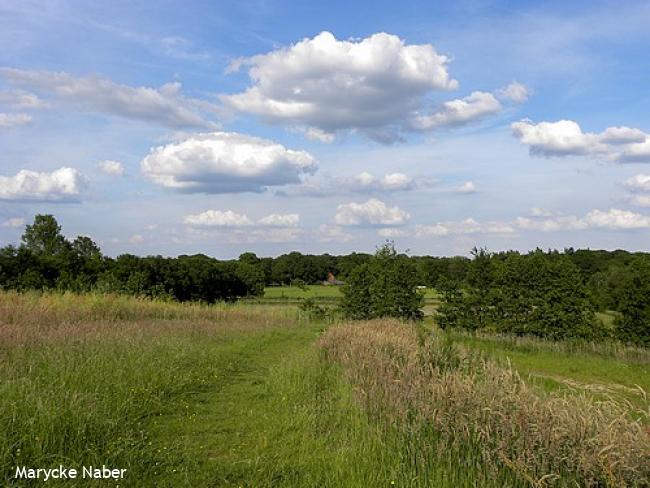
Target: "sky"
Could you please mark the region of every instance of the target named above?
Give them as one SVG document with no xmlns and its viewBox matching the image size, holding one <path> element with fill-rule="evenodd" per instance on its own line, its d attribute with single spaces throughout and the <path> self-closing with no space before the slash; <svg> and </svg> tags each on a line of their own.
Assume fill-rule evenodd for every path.
<svg viewBox="0 0 650 488">
<path fill-rule="evenodd" d="M 306 253 L 370 252 L 387 239 L 413 254 L 467 255 L 474 246 L 494 249 L 572 248 L 650 250 L 650 2 L 546 1 L 371 2 L 211 1 L 0 1 L 0 246 L 19 242 L 25 226 L 38 214 L 54 214 L 67 236 L 90 235 L 106 254 L 174 255 L 201 253 L 226 259 L 248 251 L 270 257 L 296 250 Z"/>
</svg>

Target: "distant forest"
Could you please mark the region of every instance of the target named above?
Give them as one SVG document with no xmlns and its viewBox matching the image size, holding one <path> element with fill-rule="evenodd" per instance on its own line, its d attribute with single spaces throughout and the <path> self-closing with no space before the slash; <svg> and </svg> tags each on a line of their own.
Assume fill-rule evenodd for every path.
<svg viewBox="0 0 650 488">
<path fill-rule="evenodd" d="M 337 256 L 328 254 L 310 255 L 293 252 L 273 258 L 257 256 L 250 252 L 242 253 L 237 260 L 220 260 L 203 255 L 183 255 L 173 258 L 158 256 L 141 257 L 126 254 L 113 258 L 104 256 L 97 244 L 88 237 L 80 236 L 71 241 L 63 236 L 60 225 L 52 215 L 37 215 L 32 225 L 27 225 L 20 246 L 9 245 L 0 249 L 0 289 L 27 290 L 95 291 L 131 294 L 150 297 L 161 297 L 182 301 L 198 300 L 211 303 L 222 300 L 230 301 L 241 297 L 262 295 L 266 286 L 314 284 L 321 283 L 330 273 L 345 282 L 357 267 L 369 263 L 374 255 L 359 253 Z M 528 297 L 528 301 L 543 296 L 552 301 L 553 290 L 562 294 L 562 287 L 576 291 L 597 311 L 612 311 L 632 314 L 637 322 L 646 323 L 650 320 L 650 254 L 620 250 L 612 251 L 567 248 L 563 250 L 538 250 L 523 254 L 513 251 L 490 253 L 485 250 L 474 250 L 471 257 L 443 257 L 398 255 L 398 259 L 407 260 L 415 271 L 415 283 L 441 291 L 445 298 L 449 320 L 455 323 L 480 320 L 484 311 L 493 308 L 500 298 Z M 453 314 L 453 304 L 461 299 L 471 316 L 464 319 Z M 475 299 L 476 308 L 468 305 L 469 299 Z"/>
</svg>

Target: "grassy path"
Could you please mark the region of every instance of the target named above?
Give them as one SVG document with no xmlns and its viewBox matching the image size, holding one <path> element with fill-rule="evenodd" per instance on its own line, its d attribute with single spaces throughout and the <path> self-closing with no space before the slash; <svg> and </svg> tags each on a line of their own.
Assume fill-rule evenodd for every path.
<svg viewBox="0 0 650 488">
<path fill-rule="evenodd" d="M 152 426 L 153 449 L 167 455 L 155 480 L 148 480 L 157 486 L 255 486 L 363 486 L 368 478 L 390 476 L 384 469 L 368 465 L 381 463 L 380 441 L 351 402 L 351 393 L 335 370 L 321 361 L 313 344 L 319 334 L 318 328 L 310 327 L 263 334 L 239 348 L 227 364 L 222 383 L 188 398 L 181 409 L 161 415 Z"/>
</svg>

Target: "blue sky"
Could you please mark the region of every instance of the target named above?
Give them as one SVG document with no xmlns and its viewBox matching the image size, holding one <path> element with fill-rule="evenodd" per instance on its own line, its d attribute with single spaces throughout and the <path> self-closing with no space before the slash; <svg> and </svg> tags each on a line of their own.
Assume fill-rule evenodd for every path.
<svg viewBox="0 0 650 488">
<path fill-rule="evenodd" d="M 201 252 L 227 259 L 247 250 L 270 256 L 296 250 L 313 253 L 371 251 L 386 238 L 416 254 L 466 254 L 475 245 L 495 250 L 566 246 L 650 251 L 650 2 L 291 2 L 287 1 L 211 2 L 34 2 L 0 1 L 0 245 L 18 242 L 24 226 L 38 213 L 54 213 L 68 235 L 91 235 L 110 256 L 122 253 L 174 255 Z"/>
</svg>

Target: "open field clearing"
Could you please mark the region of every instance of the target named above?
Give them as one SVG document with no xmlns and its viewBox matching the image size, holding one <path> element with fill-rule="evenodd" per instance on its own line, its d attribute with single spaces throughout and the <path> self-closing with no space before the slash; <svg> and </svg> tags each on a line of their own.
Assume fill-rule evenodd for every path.
<svg viewBox="0 0 650 488">
<path fill-rule="evenodd" d="M 128 470 L 120 486 L 146 487 L 209 486 L 363 487 L 368 486 L 566 486 L 573 480 L 581 485 L 644 486 L 650 476 L 647 405 L 631 405 L 614 396 L 604 400 L 575 388 L 544 391 L 509 369 L 466 351 L 477 349 L 511 352 L 524 347 L 538 352 L 541 371 L 578 382 L 623 380 L 624 367 L 640 367 L 642 382 L 647 381 L 646 350 L 582 351 L 575 370 L 556 371 L 558 357 L 570 358 L 569 352 L 534 342 L 530 344 L 455 336 L 434 336 L 419 328 L 396 321 L 376 321 L 330 326 L 305 320 L 296 308 L 247 304 L 221 305 L 187 305 L 114 296 L 1 293 L 0 298 L 0 462 L 3 484 L 12 487 L 15 466 L 107 465 Z M 607 365 L 588 376 L 582 361 L 602 361 Z M 91 486 L 83 481 L 49 482 L 51 486 Z M 511 361 L 518 370 L 525 371 L 525 364 Z"/>
</svg>

